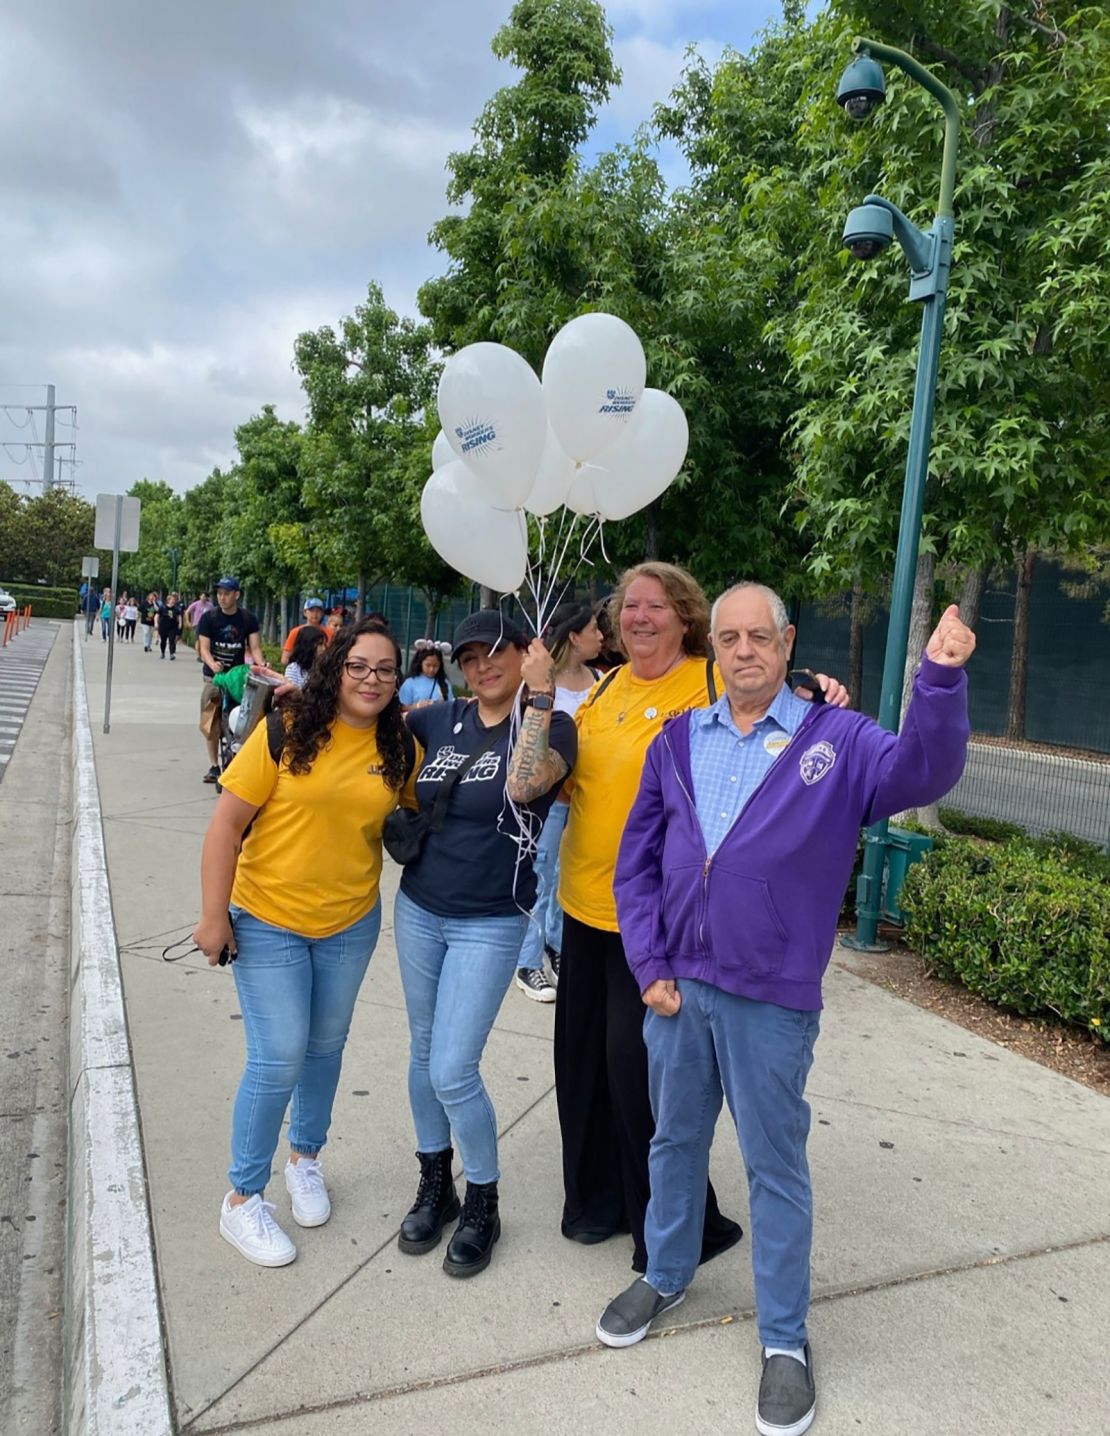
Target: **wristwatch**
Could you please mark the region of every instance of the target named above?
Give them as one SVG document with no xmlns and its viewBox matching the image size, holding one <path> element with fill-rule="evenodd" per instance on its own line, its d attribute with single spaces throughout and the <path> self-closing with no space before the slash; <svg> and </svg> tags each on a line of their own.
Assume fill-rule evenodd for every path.
<svg viewBox="0 0 1110 1436">
<path fill-rule="evenodd" d="M 529 694 L 525 700 L 525 704 L 541 711 L 546 711 L 554 708 L 555 698 L 551 693 L 539 692 Z"/>
</svg>

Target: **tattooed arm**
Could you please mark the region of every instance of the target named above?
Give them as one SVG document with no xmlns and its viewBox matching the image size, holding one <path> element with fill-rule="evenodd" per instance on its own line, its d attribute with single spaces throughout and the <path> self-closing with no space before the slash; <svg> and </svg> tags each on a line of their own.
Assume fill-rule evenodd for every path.
<svg viewBox="0 0 1110 1436">
<path fill-rule="evenodd" d="M 563 781 L 570 769 L 566 761 L 549 743 L 552 710 L 528 706 L 525 711 L 519 739 L 513 751 L 507 776 L 507 793 L 512 802 L 527 803 L 545 794 Z M 554 697 L 554 667 L 550 656 L 539 638 L 532 641 L 522 665 L 522 675 L 530 694 L 542 693 Z"/>
</svg>

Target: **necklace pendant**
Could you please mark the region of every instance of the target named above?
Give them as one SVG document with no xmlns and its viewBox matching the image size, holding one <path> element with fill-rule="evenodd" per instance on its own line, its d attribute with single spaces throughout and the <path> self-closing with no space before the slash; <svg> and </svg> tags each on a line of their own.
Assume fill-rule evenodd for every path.
<svg viewBox="0 0 1110 1436">
<path fill-rule="evenodd" d="M 625 712 L 620 712 L 617 716 L 617 720 L 616 720 L 618 724 L 623 723 L 626 716 Z"/>
</svg>

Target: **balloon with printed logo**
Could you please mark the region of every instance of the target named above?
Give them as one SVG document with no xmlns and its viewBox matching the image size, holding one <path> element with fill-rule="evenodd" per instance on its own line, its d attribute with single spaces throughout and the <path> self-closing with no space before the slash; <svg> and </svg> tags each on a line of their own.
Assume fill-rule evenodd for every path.
<svg viewBox="0 0 1110 1436">
<path fill-rule="evenodd" d="M 485 498 L 481 480 L 460 461 L 455 460 L 433 473 L 426 482 L 421 499 L 421 516 L 424 530 L 434 549 L 446 563 L 471 580 L 502 593 L 517 592 L 524 579 L 527 561 L 527 529 L 523 513 L 492 507 Z"/>
<path fill-rule="evenodd" d="M 636 410 L 646 383 L 646 362 L 641 342 L 627 323 L 606 313 L 580 315 L 562 328 L 551 342 L 543 365 L 543 389 L 550 425 L 565 452 L 579 462 L 591 461 L 622 437 Z"/>
<path fill-rule="evenodd" d="M 536 476 L 546 440 L 547 425 L 543 391 L 534 371 L 520 355 L 503 345 L 483 342 L 466 346 L 447 361 L 438 387 L 438 410 L 445 437 L 458 459 L 475 475 L 488 502 L 499 509 L 517 509 L 524 502 Z"/>
<path fill-rule="evenodd" d="M 689 438 L 688 424 L 682 408 L 670 395 L 656 389 L 645 389 L 635 417 L 621 440 L 604 454 L 598 462 L 585 469 L 573 489 L 567 506 L 582 505 L 575 510 L 610 520 L 627 518 L 660 497 L 679 473 L 687 453 Z"/>
<path fill-rule="evenodd" d="M 455 459 L 455 455 L 442 429 L 437 434 L 433 444 L 432 453 L 432 467 L 433 471 L 437 470 Z"/>
<path fill-rule="evenodd" d="M 576 463 L 563 451 L 549 426 L 547 434 L 547 439 L 537 475 L 530 491 L 523 504 L 524 510 L 538 517 L 546 517 L 561 507 L 565 501 L 576 471 Z"/>
</svg>

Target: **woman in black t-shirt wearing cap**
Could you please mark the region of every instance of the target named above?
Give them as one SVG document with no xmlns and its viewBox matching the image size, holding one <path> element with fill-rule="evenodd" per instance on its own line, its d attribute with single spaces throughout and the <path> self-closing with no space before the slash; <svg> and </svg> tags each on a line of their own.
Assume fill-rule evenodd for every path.
<svg viewBox="0 0 1110 1436">
<path fill-rule="evenodd" d="M 451 1173 L 453 1135 L 462 1159 L 467 1186 L 459 1224 L 448 1245 L 443 1269 L 453 1276 L 470 1276 L 486 1268 L 499 1235 L 497 1120 L 478 1068 L 483 1049 L 513 974 L 536 889 L 528 843 L 538 836 L 547 813 L 576 756 L 577 736 L 572 719 L 553 711 L 554 684 L 552 660 L 538 639 L 532 643 L 497 610 L 483 610 L 466 618 L 456 630 L 451 652 L 474 696 L 409 711 L 408 722 L 425 755 L 415 785 L 421 812 L 431 812 L 440 784 L 471 759 L 451 791 L 442 828 L 427 834 L 419 856 L 405 867 L 395 909 L 394 928 L 410 1029 L 409 1095 L 416 1129 L 421 1176 L 415 1203 L 402 1223 L 399 1248 L 410 1255 L 429 1251 L 440 1242 L 443 1226 L 460 1211 Z"/>
</svg>

